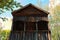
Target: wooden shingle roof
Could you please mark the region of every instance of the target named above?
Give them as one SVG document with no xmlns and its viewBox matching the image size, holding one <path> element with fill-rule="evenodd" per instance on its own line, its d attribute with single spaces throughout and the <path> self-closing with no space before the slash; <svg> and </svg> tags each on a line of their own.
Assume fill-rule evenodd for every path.
<svg viewBox="0 0 60 40">
<path fill-rule="evenodd" d="M 31 4 L 29 4 L 19 9 L 12 12 L 12 15 L 21 15 L 19 16 L 24 15 L 31 15 L 29 14 L 28 13 L 28 12 L 32 11 L 31 14 L 33 11 L 33 10 L 36 10 L 34 12 L 35 12 L 38 14 L 40 14 L 36 12 L 36 11 L 42 12 L 48 15 L 50 13 L 46 11 L 33 5 Z M 32 10 L 29 9 L 32 9 L 34 9 Z M 27 10 L 30 10 L 30 11 L 29 11 Z"/>
</svg>

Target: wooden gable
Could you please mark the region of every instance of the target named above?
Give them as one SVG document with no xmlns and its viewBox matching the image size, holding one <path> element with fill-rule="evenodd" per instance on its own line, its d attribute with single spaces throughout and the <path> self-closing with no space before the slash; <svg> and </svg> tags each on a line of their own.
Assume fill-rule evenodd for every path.
<svg viewBox="0 0 60 40">
<path fill-rule="evenodd" d="M 49 12 L 46 11 L 40 8 L 38 8 L 35 6 L 31 4 L 29 4 L 25 6 L 18 10 L 12 12 L 12 15 L 15 16 L 25 16 L 34 15 L 47 16 L 48 16 Z"/>
</svg>

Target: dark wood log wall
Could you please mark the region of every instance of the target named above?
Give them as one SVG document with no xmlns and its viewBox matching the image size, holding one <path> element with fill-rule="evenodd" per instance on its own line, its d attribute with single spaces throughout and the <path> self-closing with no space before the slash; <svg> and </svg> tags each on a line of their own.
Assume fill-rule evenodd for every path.
<svg viewBox="0 0 60 40">
<path fill-rule="evenodd" d="M 51 33 L 49 29 L 48 28 L 48 12 L 46 12 L 40 9 L 40 10 L 33 5 L 31 4 L 29 4 L 29 5 L 25 7 L 20 10 L 20 9 L 16 11 L 12 12 L 13 18 L 12 29 L 10 35 L 9 40 L 51 40 L 51 36 L 50 38 L 51 34 Z M 39 18 L 39 17 L 41 18 L 37 21 L 35 21 Z M 36 18 L 34 18 L 35 16 Z M 38 18 L 37 18 L 37 17 L 38 17 Z"/>
</svg>

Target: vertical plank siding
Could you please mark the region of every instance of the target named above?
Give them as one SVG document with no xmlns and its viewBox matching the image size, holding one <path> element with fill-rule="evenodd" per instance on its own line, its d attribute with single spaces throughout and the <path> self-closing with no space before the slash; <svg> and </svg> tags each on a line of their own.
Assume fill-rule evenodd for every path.
<svg viewBox="0 0 60 40">
<path fill-rule="evenodd" d="M 45 32 L 40 33 L 35 31 L 36 32 L 24 32 L 26 33 L 22 32 L 12 32 L 10 35 L 10 36 L 9 40 L 48 40 L 48 34 Z"/>
</svg>

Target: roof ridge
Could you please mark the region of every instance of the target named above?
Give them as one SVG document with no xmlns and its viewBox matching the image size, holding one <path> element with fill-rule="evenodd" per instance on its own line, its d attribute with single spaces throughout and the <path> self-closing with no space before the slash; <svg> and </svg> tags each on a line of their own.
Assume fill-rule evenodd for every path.
<svg viewBox="0 0 60 40">
<path fill-rule="evenodd" d="M 44 10 L 43 9 L 36 6 L 30 3 L 27 5 L 26 5 L 23 7 L 12 12 L 13 13 L 21 10 L 31 5 L 32 6 L 39 10 L 40 10 L 48 14 L 49 14 L 49 12 Z"/>
</svg>

